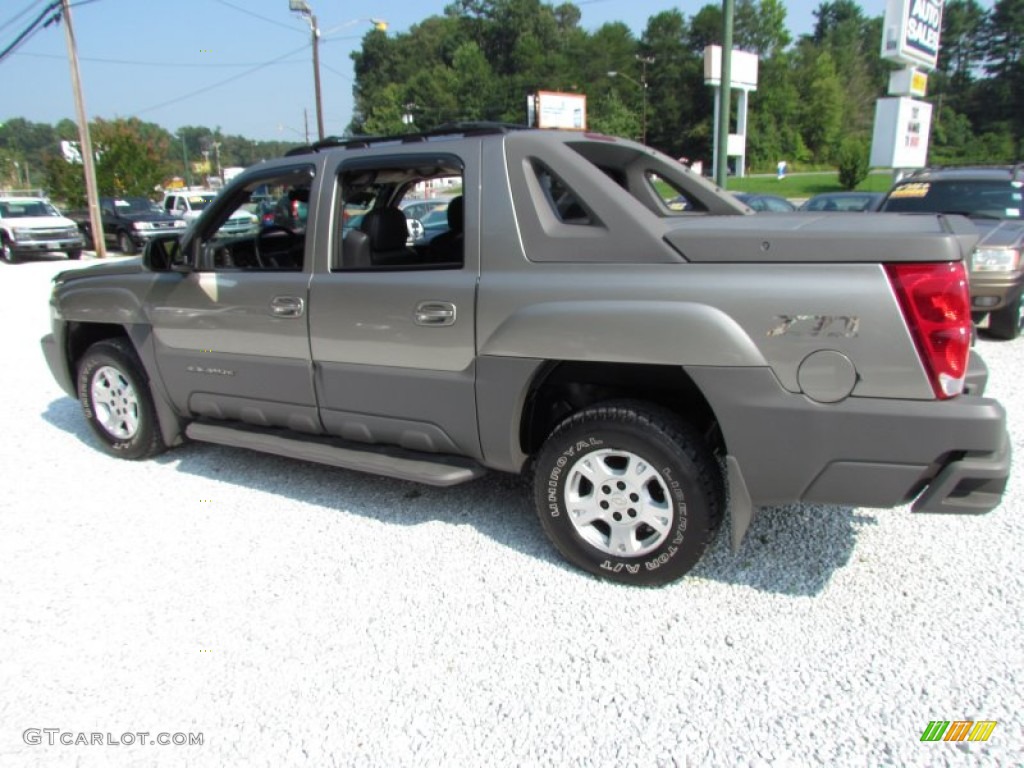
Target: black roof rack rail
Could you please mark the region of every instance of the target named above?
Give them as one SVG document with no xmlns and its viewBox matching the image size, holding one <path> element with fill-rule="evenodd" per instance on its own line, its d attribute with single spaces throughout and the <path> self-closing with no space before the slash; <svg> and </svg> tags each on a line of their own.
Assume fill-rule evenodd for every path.
<svg viewBox="0 0 1024 768">
<path fill-rule="evenodd" d="M 500 134 L 506 134 L 512 131 L 529 129 L 529 126 L 508 123 L 490 122 L 456 122 L 442 125 L 427 131 L 406 134 L 338 137 L 332 136 L 311 144 L 293 148 L 284 155 L 291 156 L 311 153 L 330 148 L 366 148 L 374 144 L 390 142 L 411 143 L 424 142 L 431 138 L 446 136 L 458 136 L 467 137 Z"/>
</svg>

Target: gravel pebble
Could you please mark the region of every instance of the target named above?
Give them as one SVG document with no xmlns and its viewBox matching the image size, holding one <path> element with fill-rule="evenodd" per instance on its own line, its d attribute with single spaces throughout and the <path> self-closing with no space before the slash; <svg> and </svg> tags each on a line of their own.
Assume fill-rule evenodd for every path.
<svg viewBox="0 0 1024 768">
<path fill-rule="evenodd" d="M 7 298 L 3 306 L 5 487 L 0 512 L 0 766 L 331 766 L 482 765 L 612 766 L 858 766 L 1021 765 L 1024 761 L 1024 626 L 1022 478 L 1017 470 L 1000 509 L 981 517 L 915 516 L 908 511 L 810 506 L 762 509 L 739 553 L 733 556 L 723 531 L 690 577 L 661 590 L 636 589 L 597 581 L 562 562 L 545 540 L 520 480 L 493 476 L 457 488 L 437 489 L 211 445 L 191 444 L 147 462 L 120 462 L 99 452 L 77 406 L 52 382 L 37 341 L 48 328 L 49 277 L 67 265 L 38 259 L 18 266 L 0 265 Z M 1024 368 L 1024 342 L 982 341 L 978 345 L 991 370 L 989 392 L 1007 406 L 1016 457 L 1024 456 L 1024 410 L 1018 388 Z M 30 727 L 74 733 L 201 733 L 203 745 L 26 745 L 21 734 Z M 996 720 L 988 742 L 920 743 L 926 724 L 936 720 Z"/>
</svg>

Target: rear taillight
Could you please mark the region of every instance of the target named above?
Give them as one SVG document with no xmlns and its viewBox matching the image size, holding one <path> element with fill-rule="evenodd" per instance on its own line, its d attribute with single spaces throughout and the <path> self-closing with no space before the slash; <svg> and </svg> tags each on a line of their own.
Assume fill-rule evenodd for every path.
<svg viewBox="0 0 1024 768">
<path fill-rule="evenodd" d="M 936 397 L 944 399 L 961 394 L 966 375 L 971 341 L 971 322 L 968 282 L 963 262 L 945 263 L 910 263 L 886 264 L 885 268 L 898 300 L 904 317 L 926 370 Z"/>
</svg>

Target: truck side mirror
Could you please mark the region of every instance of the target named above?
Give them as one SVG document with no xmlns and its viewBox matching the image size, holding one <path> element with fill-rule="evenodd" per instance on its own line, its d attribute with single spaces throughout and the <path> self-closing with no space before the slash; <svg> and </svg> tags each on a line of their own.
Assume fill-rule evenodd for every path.
<svg viewBox="0 0 1024 768">
<path fill-rule="evenodd" d="M 185 273 L 194 271 L 193 266 L 189 261 L 187 252 L 181 248 L 181 240 L 176 236 L 165 236 L 152 239 L 146 244 L 143 256 L 143 263 L 146 268 L 152 271 L 161 272 L 171 271 Z"/>
</svg>

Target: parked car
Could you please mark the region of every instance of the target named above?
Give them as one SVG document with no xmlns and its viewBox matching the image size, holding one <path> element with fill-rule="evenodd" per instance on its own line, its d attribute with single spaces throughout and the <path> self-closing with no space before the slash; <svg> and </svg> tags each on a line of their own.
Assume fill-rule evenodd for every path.
<svg viewBox="0 0 1024 768">
<path fill-rule="evenodd" d="M 766 194 L 740 193 L 733 193 L 735 197 L 756 212 L 783 213 L 796 211 L 797 207 L 784 198 L 778 196 Z"/>
<path fill-rule="evenodd" d="M 191 223 L 216 199 L 217 193 L 211 190 L 199 191 L 175 191 L 167 193 L 163 202 L 162 209 L 172 215 L 182 219 L 187 223 Z M 228 236 L 252 234 L 260 228 L 260 218 L 255 214 L 243 208 L 238 208 L 222 226 L 218 232 L 223 236 Z"/>
<path fill-rule="evenodd" d="M 46 199 L 35 197 L 0 197 L 0 258 L 13 264 L 20 256 L 31 253 L 36 254 L 59 251 L 63 251 L 70 260 L 80 259 L 85 240 L 76 223 L 63 215 Z"/>
<path fill-rule="evenodd" d="M 305 231 L 308 214 L 308 206 L 309 188 L 300 188 L 282 196 L 278 199 L 274 208 L 272 225 L 283 227 L 296 232 L 301 232 Z"/>
<path fill-rule="evenodd" d="M 408 218 L 421 220 L 431 212 L 439 208 L 443 208 L 447 206 L 448 200 L 431 199 L 427 200 L 413 199 L 409 199 L 401 203 L 399 207 Z"/>
<path fill-rule="evenodd" d="M 815 195 L 803 203 L 798 210 L 816 212 L 864 212 L 876 210 L 885 195 L 881 193 L 849 191 L 845 192 L 831 192 Z"/>
<path fill-rule="evenodd" d="M 240 173 L 181 236 L 155 239 L 139 260 L 63 272 L 55 276 L 44 355 L 61 389 L 78 399 L 97 444 L 117 458 L 144 459 L 189 439 L 255 450 L 441 486 L 472 481 L 487 472 L 529 473 L 540 525 L 566 559 L 593 574 L 635 585 L 667 584 L 694 567 L 724 519 L 737 547 L 759 507 L 794 503 L 879 507 L 912 505 L 915 512 L 979 514 L 999 505 L 1012 467 L 1005 409 L 984 392 L 988 372 L 972 345 L 965 263 L 975 236 L 966 219 L 944 217 L 757 215 L 668 156 L 638 142 L 574 132 L 460 124 L 403 142 L 390 137 L 327 141 Z M 261 230 L 248 237 L 219 238 L 220 228 L 259 186 L 311 188 L 307 233 Z M 450 203 L 452 231 L 411 248 L 399 202 L 407 189 L 455 175 L 464 194 Z M 655 177 L 693 200 L 692 210 L 676 212 L 656 202 Z M 344 209 L 363 211 L 359 227 L 344 230 Z M 367 545 L 394 555 L 385 534 Z"/>
<path fill-rule="evenodd" d="M 1024 330 L 1024 202 L 1024 162 L 1013 166 L 983 166 L 924 169 L 900 180 L 888 193 L 878 210 L 886 212 L 959 214 L 970 218 L 982 236 L 971 254 L 970 280 L 972 310 L 977 323 L 988 317 L 988 333 L 998 338 L 1008 340 L 1018 338 Z"/>
<path fill-rule="evenodd" d="M 448 211 L 449 206 L 447 203 L 442 206 L 436 207 L 420 219 L 423 229 L 422 239 L 428 243 L 435 237 L 450 230 L 449 226 Z"/>
<path fill-rule="evenodd" d="M 128 255 L 136 253 L 150 239 L 159 234 L 185 228 L 186 222 L 167 213 L 157 204 L 144 197 L 103 197 L 99 199 L 101 220 L 105 242 Z M 91 219 L 87 208 L 67 214 L 77 223 L 90 247 L 94 246 Z"/>
</svg>

